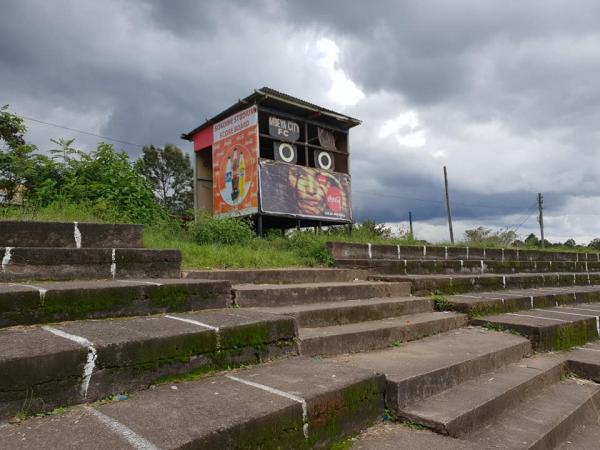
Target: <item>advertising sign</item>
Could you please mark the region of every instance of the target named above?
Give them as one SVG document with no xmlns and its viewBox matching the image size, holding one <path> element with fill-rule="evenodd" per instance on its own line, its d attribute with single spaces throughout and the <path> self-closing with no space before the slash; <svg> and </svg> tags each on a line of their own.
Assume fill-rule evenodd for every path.
<svg viewBox="0 0 600 450">
<path fill-rule="evenodd" d="M 260 171 L 261 211 L 265 213 L 323 220 L 352 221 L 350 198 L 350 179 L 349 175 L 318 169 L 267 160 L 260 160 Z"/>
<path fill-rule="evenodd" d="M 213 215 L 220 217 L 228 217 L 252 214 L 258 212 L 257 186 L 258 137 L 257 114 L 257 108 L 254 106 L 237 113 L 213 125 Z"/>
<path fill-rule="evenodd" d="M 269 133 L 271 136 L 281 140 L 290 142 L 294 142 L 298 140 L 300 136 L 300 129 L 299 124 L 295 122 L 290 120 L 281 119 L 277 117 L 271 116 L 269 118 Z"/>
</svg>

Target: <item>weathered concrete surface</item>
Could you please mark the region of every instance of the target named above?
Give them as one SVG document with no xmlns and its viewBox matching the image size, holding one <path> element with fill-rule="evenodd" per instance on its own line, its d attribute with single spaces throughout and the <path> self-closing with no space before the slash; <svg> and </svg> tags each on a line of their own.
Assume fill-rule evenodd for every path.
<svg viewBox="0 0 600 450">
<path fill-rule="evenodd" d="M 464 436 L 492 420 L 505 410 L 518 404 L 525 399 L 539 393 L 543 388 L 559 381 L 566 368 L 563 359 L 559 357 L 534 356 L 470 380 L 416 403 L 404 407 L 400 413 L 402 417 L 432 429 L 440 433 L 456 437 Z"/>
<path fill-rule="evenodd" d="M 600 272 L 600 261 L 515 261 L 481 260 L 470 259 L 466 260 L 450 259 L 446 260 L 416 259 L 344 259 L 336 261 L 336 267 L 370 270 L 379 274 L 397 275 L 408 274 L 470 274 L 493 273 L 500 274 L 523 273 L 548 273 L 567 272 L 571 273 Z"/>
<path fill-rule="evenodd" d="M 600 302 L 600 286 L 571 286 L 569 287 L 553 287 L 483 292 L 473 292 L 467 295 L 461 294 L 451 296 L 447 298 L 453 310 L 467 313 L 472 316 L 495 314 L 537 308 L 546 308 L 554 306 L 585 302 Z"/>
<path fill-rule="evenodd" d="M 598 423 L 598 418 L 592 415 L 587 422 L 579 423 L 571 433 L 555 448 L 558 450 L 597 450 L 600 442 L 600 423 Z"/>
<path fill-rule="evenodd" d="M 586 253 L 566 252 L 489 248 L 457 247 L 429 246 L 413 246 L 391 245 L 346 243 L 342 242 L 327 242 L 327 249 L 335 260 L 350 259 L 433 259 L 446 260 L 450 259 L 463 260 L 473 259 L 478 260 L 523 261 L 593 261 L 600 262 L 600 252 Z"/>
<path fill-rule="evenodd" d="M 287 284 L 308 283 L 331 282 L 348 282 L 356 280 L 366 280 L 368 272 L 363 270 L 326 268 L 286 268 L 282 269 L 238 269 L 216 270 L 182 270 L 182 278 L 193 278 L 223 280 L 227 280 L 234 284 Z"/>
<path fill-rule="evenodd" d="M 369 370 L 358 371 L 324 361 L 299 359 L 271 364 L 267 366 L 175 385 L 165 385 L 139 393 L 127 401 L 110 403 L 86 408 L 78 407 L 61 416 L 31 419 L 17 425 L 5 425 L 0 428 L 0 442 L 12 449 L 32 448 L 31 444 L 44 443 L 43 448 L 140 448 L 155 449 L 207 448 L 222 449 L 245 448 L 291 448 L 295 449 L 323 447 L 332 441 L 348 434 L 357 432 L 369 422 L 381 417 L 383 410 L 383 378 Z M 127 443 L 123 438 L 126 433 L 136 441 Z M 304 415 L 301 400 L 307 407 Z M 103 421 L 98 418 L 98 412 L 102 414 Z"/>
<path fill-rule="evenodd" d="M 515 331 L 531 340 L 533 348 L 539 351 L 560 350 L 582 345 L 599 338 L 600 322 L 600 305 L 588 304 L 572 304 L 574 305 L 542 309 L 538 309 L 473 318 L 473 324 L 490 326 L 498 329 Z"/>
<path fill-rule="evenodd" d="M 505 275 L 493 274 L 481 274 L 477 275 L 471 274 L 441 275 L 372 275 L 368 278 L 375 281 L 398 282 L 410 282 L 412 286 L 412 292 L 417 295 L 427 295 L 432 292 L 442 292 L 446 294 L 452 294 L 465 293 L 474 291 L 497 290 L 516 288 L 521 289 L 541 287 L 584 286 L 600 284 L 600 273 L 558 273 L 548 274 L 527 273 L 523 274 L 509 274 Z"/>
<path fill-rule="evenodd" d="M 49 247 L 72 248 L 143 248 L 143 226 L 132 224 L 105 224 L 91 223 L 20 221 L 0 220 L 0 247 Z"/>
<path fill-rule="evenodd" d="M 234 299 L 236 304 L 243 307 L 255 307 L 262 306 L 269 307 L 308 303 L 313 303 L 384 297 L 400 297 L 410 295 L 410 283 L 402 282 L 389 283 L 377 282 L 356 281 L 354 282 L 340 282 L 275 285 L 256 285 L 250 284 L 233 286 Z"/>
<path fill-rule="evenodd" d="M 351 448 L 354 450 L 479 450 L 482 448 L 466 441 L 440 435 L 428 430 L 417 430 L 400 423 L 387 422 L 375 425 L 366 430 L 351 441 Z"/>
<path fill-rule="evenodd" d="M 147 388 L 150 383 L 161 377 L 194 371 L 199 372 L 242 364 L 250 364 L 277 357 L 297 354 L 296 327 L 292 318 L 228 309 L 160 316 L 94 321 L 79 321 L 53 325 L 50 330 L 37 327 L 15 327 L 0 331 L 0 417 L 6 417 L 16 413 L 27 398 L 29 412 L 45 411 L 57 406 L 95 400 L 113 394 Z M 96 354 L 87 392 L 83 390 L 86 365 L 89 361 L 90 346 Z M 77 337 L 81 344 L 56 334 L 58 332 Z"/>
<path fill-rule="evenodd" d="M 597 412 L 600 405 L 600 386 L 593 384 L 584 384 L 572 379 L 568 379 L 545 388 L 540 394 L 521 403 L 507 410 L 492 422 L 483 426 L 465 438 L 482 448 L 550 449 L 555 447 L 566 439 L 569 434 L 578 424 L 595 415 L 597 420 Z"/>
<path fill-rule="evenodd" d="M 121 248 L 83 248 L 79 249 L 63 248 L 44 248 L 26 247 L 0 248 L 3 263 L 0 272 L 0 282 L 7 282 L 31 280 L 56 280 L 130 278 L 180 278 L 181 255 L 179 250 L 165 250 Z"/>
<path fill-rule="evenodd" d="M 381 298 L 361 299 L 310 304 L 276 307 L 250 308 L 254 310 L 274 314 L 294 316 L 299 327 L 320 327 L 377 320 L 409 314 L 433 311 L 432 301 L 428 299 L 415 297 L 399 298 L 391 298 Z"/>
<path fill-rule="evenodd" d="M 568 352 L 565 356 L 569 369 L 580 377 L 592 380 L 600 384 L 600 341 L 594 341 L 575 348 Z"/>
<path fill-rule="evenodd" d="M 428 313 L 410 314 L 393 318 L 343 325 L 315 328 L 300 328 L 299 333 L 301 344 L 301 354 L 306 355 L 336 355 L 344 353 L 361 352 L 383 348 L 461 327 L 467 324 L 467 315 L 448 312 L 426 312 Z"/>
<path fill-rule="evenodd" d="M 0 327 L 71 320 L 142 315 L 154 313 L 183 311 L 216 308 L 225 308 L 231 304 L 231 285 L 228 281 L 167 279 L 153 279 L 151 280 L 118 280 L 23 283 L 0 284 Z"/>
<path fill-rule="evenodd" d="M 531 351 L 531 344 L 526 338 L 475 327 L 470 327 L 451 331 L 404 344 L 394 348 L 366 353 L 360 353 L 336 357 L 334 361 L 346 363 L 354 367 L 371 369 L 386 375 L 386 406 L 398 414 L 405 405 L 411 404 L 485 373 L 495 370 L 507 364 L 519 361 Z"/>
</svg>

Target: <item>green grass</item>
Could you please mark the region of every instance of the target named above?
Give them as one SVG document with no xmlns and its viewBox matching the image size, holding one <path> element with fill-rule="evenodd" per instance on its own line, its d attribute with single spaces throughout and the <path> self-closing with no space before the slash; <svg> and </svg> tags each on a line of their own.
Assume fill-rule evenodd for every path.
<svg viewBox="0 0 600 450">
<path fill-rule="evenodd" d="M 203 243 L 199 244 L 194 241 L 194 236 L 207 237 L 202 227 L 199 234 L 194 235 L 193 226 L 189 232 L 177 220 L 166 220 L 160 223 L 145 226 L 145 246 L 151 248 L 178 248 L 182 254 L 182 267 L 186 269 L 235 268 L 265 268 L 330 266 L 334 263 L 326 248 L 326 241 L 402 245 L 425 245 L 423 241 L 410 240 L 405 237 L 385 237 L 374 233 L 373 227 L 365 226 L 356 228 L 349 234 L 344 227 L 318 233 L 310 231 L 288 233 L 288 237 L 275 232 L 263 239 L 242 236 L 242 242 L 231 244 Z M 125 218 L 102 202 L 77 204 L 58 202 L 43 208 L 25 207 L 0 207 L 0 220 L 70 221 L 108 223 L 125 223 Z M 207 219 L 215 238 L 232 232 L 231 227 L 222 227 L 213 219 Z M 596 249 L 559 246 L 545 248 L 549 251 L 594 252 Z M 453 245 L 462 246 L 496 248 L 501 246 L 483 242 L 461 242 Z M 520 246 L 520 250 L 541 249 L 538 247 Z M 451 244 L 442 243 L 436 245 L 451 246 Z M 508 249 L 518 247 L 504 246 Z"/>
</svg>

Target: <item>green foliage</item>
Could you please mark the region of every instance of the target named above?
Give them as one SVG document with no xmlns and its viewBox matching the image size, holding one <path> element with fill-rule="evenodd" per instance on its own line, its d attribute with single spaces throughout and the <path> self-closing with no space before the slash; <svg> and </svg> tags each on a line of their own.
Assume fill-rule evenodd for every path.
<svg viewBox="0 0 600 450">
<path fill-rule="evenodd" d="M 491 246 L 497 246 L 502 245 L 506 246 L 513 242 L 516 239 L 517 235 L 513 230 L 494 230 L 480 226 L 476 228 L 467 230 L 464 233 L 465 244 L 471 245 L 475 244 Z"/>
<path fill-rule="evenodd" d="M 333 265 L 333 260 L 326 247 L 327 235 L 319 235 L 309 231 L 296 231 L 288 238 L 287 245 L 288 248 L 299 255 L 300 257 L 313 260 L 318 264 L 329 266 Z"/>
<path fill-rule="evenodd" d="M 153 223 L 164 215 L 162 208 L 157 205 L 150 185 L 129 160 L 126 153 L 115 151 L 110 144 L 100 143 L 95 150 L 88 154 L 73 147 L 74 140 L 55 139 L 51 141 L 58 147 L 50 150 L 50 157 L 34 153 L 37 147 L 25 143 L 24 136 L 26 129 L 23 120 L 7 111 L 7 106 L 0 109 L 0 135 L 5 145 L 0 151 L 0 189 L 4 191 L 5 203 L 12 204 L 19 189 L 23 193 L 23 204 L 27 211 L 60 207 L 60 205 L 82 205 L 86 210 L 93 209 L 93 214 L 112 219 L 117 222 L 130 222 Z"/>
<path fill-rule="evenodd" d="M 437 293 L 432 293 L 432 300 L 434 305 L 434 309 L 437 311 L 448 311 L 452 310 L 452 306 L 451 304 L 445 295 L 435 292 Z"/>
<path fill-rule="evenodd" d="M 366 220 L 356 227 L 357 228 L 367 234 L 369 234 L 375 237 L 384 238 L 390 238 L 392 234 L 392 230 L 384 224 L 379 224 L 372 220 Z"/>
<path fill-rule="evenodd" d="M 168 144 L 163 148 L 148 146 L 143 147 L 143 156 L 136 164 L 137 168 L 146 178 L 150 182 L 159 203 L 165 207 L 173 214 L 181 214 L 185 211 L 193 208 L 193 171 L 189 156 L 176 146 L 172 144 Z"/>
<path fill-rule="evenodd" d="M 598 238 L 594 238 L 588 245 L 588 247 L 593 249 L 600 250 L 600 239 Z"/>
<path fill-rule="evenodd" d="M 199 244 L 223 244 L 227 245 L 248 243 L 255 238 L 252 223 L 246 219 L 238 218 L 217 219 L 209 214 L 202 214 L 190 227 L 190 233 L 194 241 Z"/>
</svg>

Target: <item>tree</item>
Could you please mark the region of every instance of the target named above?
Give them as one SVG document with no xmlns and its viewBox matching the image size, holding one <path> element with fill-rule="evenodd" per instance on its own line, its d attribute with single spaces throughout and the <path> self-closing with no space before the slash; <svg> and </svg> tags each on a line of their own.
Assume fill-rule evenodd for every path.
<svg viewBox="0 0 600 450">
<path fill-rule="evenodd" d="M 531 233 L 524 241 L 525 245 L 530 246 L 538 246 L 540 245 L 540 241 L 538 237 L 533 233 Z"/>
<path fill-rule="evenodd" d="M 151 184 L 158 202 L 167 208 L 171 213 L 180 214 L 193 207 L 193 172 L 189 156 L 176 146 L 168 143 L 164 148 L 156 147 L 152 145 L 143 147 L 143 157 L 137 161 L 137 165 L 140 171 Z"/>
<path fill-rule="evenodd" d="M 513 230 L 494 230 L 480 226 L 480 227 L 474 229 L 466 230 L 464 234 L 465 242 L 470 243 L 482 243 L 496 245 L 508 245 L 516 239 L 517 235 Z"/>
<path fill-rule="evenodd" d="M 600 250 L 600 238 L 594 238 L 588 245 L 589 248 L 593 248 L 599 250 Z"/>
<path fill-rule="evenodd" d="M 566 240 L 563 245 L 567 247 L 576 247 L 576 245 L 577 245 L 575 240 L 571 238 L 571 239 Z"/>
</svg>

